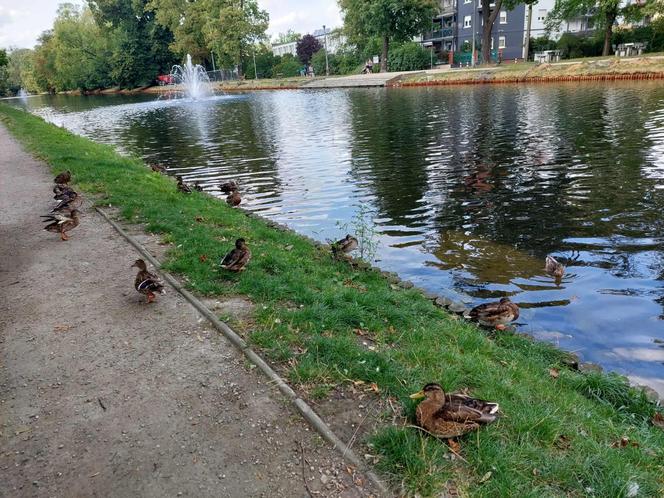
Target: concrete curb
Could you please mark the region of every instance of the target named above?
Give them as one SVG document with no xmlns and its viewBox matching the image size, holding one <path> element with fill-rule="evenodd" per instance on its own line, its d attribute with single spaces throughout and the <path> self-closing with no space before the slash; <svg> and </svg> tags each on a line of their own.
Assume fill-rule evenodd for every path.
<svg viewBox="0 0 664 498">
<path fill-rule="evenodd" d="M 99 207 L 95 207 L 96 211 L 148 261 L 157 269 L 167 283 L 179 293 L 198 311 L 213 324 L 216 329 L 238 349 L 244 354 L 247 359 L 262 371 L 295 406 L 300 413 L 314 429 L 340 453 L 345 460 L 359 468 L 384 496 L 391 496 L 390 491 L 383 481 L 372 471 L 368 469 L 364 463 L 330 428 L 315 412 L 308 403 L 300 398 L 284 379 L 279 376 L 241 337 L 226 324 L 218 319 L 213 312 L 192 294 L 183 287 L 180 282 L 167 272 L 161 269 L 161 263 L 149 253 L 146 248 L 130 235 L 117 223 L 113 220 Z"/>
</svg>

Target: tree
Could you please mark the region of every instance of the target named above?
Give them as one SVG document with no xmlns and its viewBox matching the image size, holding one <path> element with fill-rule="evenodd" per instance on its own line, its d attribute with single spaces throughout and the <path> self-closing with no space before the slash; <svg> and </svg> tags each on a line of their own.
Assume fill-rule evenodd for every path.
<svg viewBox="0 0 664 498">
<path fill-rule="evenodd" d="M 275 37 L 274 44 L 282 44 L 294 42 L 298 41 L 302 36 L 300 33 L 297 33 L 290 29 L 285 33 L 280 33 Z"/>
<path fill-rule="evenodd" d="M 169 29 L 156 23 L 154 13 L 146 9 L 148 0 L 88 0 L 88 5 L 94 16 L 97 24 L 103 30 L 106 37 L 113 41 L 111 57 L 109 61 L 111 68 L 110 74 L 115 84 L 124 87 L 133 87 L 149 83 L 160 73 L 168 71 L 174 62 L 174 57 L 168 48 L 173 39 L 173 35 Z"/>
<path fill-rule="evenodd" d="M 631 16 L 635 16 L 634 12 L 642 12 L 641 9 L 636 10 L 632 9 L 625 9 L 621 7 L 621 0 L 556 0 L 554 8 L 547 17 L 546 26 L 548 32 L 555 31 L 563 21 L 569 20 L 582 15 L 590 14 L 595 26 L 600 30 L 604 32 L 604 39 L 602 55 L 609 55 L 611 50 L 611 40 L 613 32 L 613 27 L 617 19 L 621 14 L 629 12 Z"/>
<path fill-rule="evenodd" d="M 316 37 L 309 34 L 302 37 L 297 43 L 296 48 L 297 55 L 299 59 L 302 63 L 306 65 L 310 63 L 312 56 L 322 48 L 321 44 Z"/>
<path fill-rule="evenodd" d="M 5 66 L 8 64 L 8 59 L 7 54 L 5 49 L 0 49 L 0 67 Z"/>
<path fill-rule="evenodd" d="M 381 71 L 387 71 L 387 66 L 390 42 L 395 41 L 407 41 L 429 28 L 437 7 L 437 2 L 433 0 L 337 0 L 344 16 L 344 28 L 351 41 L 360 41 L 368 37 L 379 36 L 382 42 Z M 486 1 L 488 6 L 489 0 L 481 0 Z"/>
<path fill-rule="evenodd" d="M 481 4 L 482 34 L 481 43 L 482 59 L 485 64 L 491 61 L 491 43 L 493 26 L 497 17 L 503 6 L 513 8 L 517 2 L 512 0 L 496 0 L 492 10 L 491 4 L 494 2 L 491 0 L 481 0 Z M 473 32 L 475 29 L 473 26 Z"/>
<path fill-rule="evenodd" d="M 198 63 L 203 62 L 209 55 L 210 51 L 203 33 L 203 27 L 207 17 L 205 1 L 187 2 L 180 0 L 148 0 L 145 9 L 154 12 L 156 22 L 160 25 L 169 29 L 174 34 L 169 46 L 172 51 L 182 58 L 187 54 L 191 55 L 193 60 Z"/>
</svg>

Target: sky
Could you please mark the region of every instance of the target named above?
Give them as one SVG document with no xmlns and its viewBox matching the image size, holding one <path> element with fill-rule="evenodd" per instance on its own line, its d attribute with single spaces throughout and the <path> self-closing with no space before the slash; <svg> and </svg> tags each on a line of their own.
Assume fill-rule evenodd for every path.
<svg viewBox="0 0 664 498">
<path fill-rule="evenodd" d="M 38 37 L 43 31 L 51 28 L 58 5 L 63 0 L 0 0 L 0 48 L 16 47 L 21 48 L 30 48 L 35 45 Z M 260 7 L 268 11 L 270 15 L 270 25 L 267 34 L 273 37 L 280 33 L 291 29 L 302 34 L 319 29 L 324 25 L 331 27 L 339 27 L 343 24 L 336 0 L 258 0 Z M 71 3 L 83 4 L 83 0 L 70 0 Z"/>
</svg>

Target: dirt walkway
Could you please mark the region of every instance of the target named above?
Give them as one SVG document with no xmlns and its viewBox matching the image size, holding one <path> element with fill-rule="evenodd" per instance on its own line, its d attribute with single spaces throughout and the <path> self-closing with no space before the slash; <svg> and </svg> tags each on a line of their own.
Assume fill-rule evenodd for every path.
<svg viewBox="0 0 664 498">
<path fill-rule="evenodd" d="M 91 209 L 85 209 L 81 226 L 71 232 L 70 242 L 61 242 L 57 235 L 42 231 L 39 216 L 52 206 L 51 175 L 44 164 L 33 159 L 0 127 L 0 408 L 0 496 L 130 496 L 307 497 L 300 461 L 303 447 L 308 487 L 319 496 L 367 496 L 371 489 L 363 475 L 350 475 L 341 457 L 321 440 L 266 380 L 247 366 L 241 355 L 199 316 L 172 288 L 154 304 L 147 306 L 133 288 L 134 269 L 130 267 L 138 254 Z"/>
</svg>

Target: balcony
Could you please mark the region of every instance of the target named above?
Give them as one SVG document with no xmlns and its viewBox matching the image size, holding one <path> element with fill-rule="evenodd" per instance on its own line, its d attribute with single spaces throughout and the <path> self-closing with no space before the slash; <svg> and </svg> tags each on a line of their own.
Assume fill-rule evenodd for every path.
<svg viewBox="0 0 664 498">
<path fill-rule="evenodd" d="M 423 41 L 428 41 L 437 40 L 454 37 L 454 27 L 447 27 L 439 30 L 428 32 L 423 34 Z"/>
<path fill-rule="evenodd" d="M 437 17 L 443 17 L 451 15 L 455 13 L 456 11 L 456 7 L 455 2 L 444 0 L 445 1 L 441 1 L 440 5 L 439 16 Z"/>
</svg>

